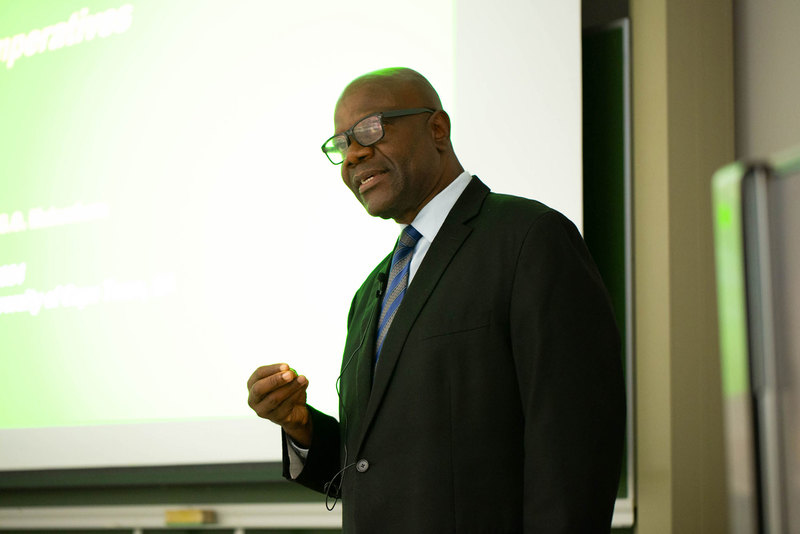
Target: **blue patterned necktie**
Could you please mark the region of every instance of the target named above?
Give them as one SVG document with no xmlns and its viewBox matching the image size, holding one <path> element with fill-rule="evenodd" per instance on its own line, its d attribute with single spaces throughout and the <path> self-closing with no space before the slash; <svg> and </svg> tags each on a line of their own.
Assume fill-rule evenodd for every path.
<svg viewBox="0 0 800 534">
<path fill-rule="evenodd" d="M 413 226 L 409 225 L 402 232 L 392 258 L 387 289 L 383 299 L 379 318 L 376 345 L 375 361 L 377 362 L 387 333 L 408 286 L 410 264 L 414 248 L 421 235 Z"/>
</svg>

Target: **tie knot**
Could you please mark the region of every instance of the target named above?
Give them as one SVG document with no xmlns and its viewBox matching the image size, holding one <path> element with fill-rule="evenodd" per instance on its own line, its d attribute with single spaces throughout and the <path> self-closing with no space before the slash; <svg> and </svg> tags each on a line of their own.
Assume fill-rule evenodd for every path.
<svg viewBox="0 0 800 534">
<path fill-rule="evenodd" d="M 407 225 L 403 230 L 399 239 L 399 246 L 405 248 L 414 248 L 417 242 L 422 236 L 412 225 Z"/>
</svg>

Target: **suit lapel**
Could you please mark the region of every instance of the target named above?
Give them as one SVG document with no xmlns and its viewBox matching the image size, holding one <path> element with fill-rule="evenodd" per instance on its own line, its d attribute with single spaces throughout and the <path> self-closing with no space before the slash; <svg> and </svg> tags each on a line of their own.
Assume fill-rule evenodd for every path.
<svg viewBox="0 0 800 534">
<path fill-rule="evenodd" d="M 380 309 L 380 300 L 376 295 L 379 285 L 377 273 L 387 271 L 391 257 L 391 253 L 370 276 L 370 280 L 365 284 L 354 304 L 355 321 L 349 328 L 345 351 L 343 355 L 343 365 L 341 373 L 340 408 L 344 413 L 340 414 L 341 420 L 346 422 L 347 427 L 360 433 L 361 425 L 370 395 L 372 379 L 372 368 L 376 335 L 376 326 Z M 346 430 L 349 435 L 352 430 Z"/>
<path fill-rule="evenodd" d="M 371 395 L 373 366 L 381 299 L 376 296 L 377 286 L 369 293 L 375 298 L 369 297 L 372 304 L 368 305 L 366 313 L 362 321 L 362 327 L 366 332 L 367 337 L 357 356 L 356 368 L 358 421 L 362 421 Z M 385 262 L 380 271 L 384 273 L 388 272 L 391 255 L 389 255 L 389 262 Z"/>
<path fill-rule="evenodd" d="M 463 224 L 478 213 L 481 205 L 489 190 L 477 177 L 474 177 L 454 206 L 443 224 L 425 256 L 399 307 L 383 345 L 380 359 L 375 369 L 374 380 L 364 416 L 357 448 L 359 449 L 391 380 L 392 375 L 408 335 L 421 310 L 438 283 L 445 270 L 471 231 L 471 227 Z M 374 349 L 374 331 L 372 335 L 373 342 L 370 348 Z M 362 379 L 359 374 L 359 387 Z"/>
</svg>

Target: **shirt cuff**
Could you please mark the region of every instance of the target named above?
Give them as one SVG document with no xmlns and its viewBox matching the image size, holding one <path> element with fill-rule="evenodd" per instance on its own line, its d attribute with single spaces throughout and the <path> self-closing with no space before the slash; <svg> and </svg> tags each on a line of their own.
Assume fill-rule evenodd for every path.
<svg viewBox="0 0 800 534">
<path fill-rule="evenodd" d="M 298 445 L 287 435 L 285 435 L 289 460 L 289 473 L 292 479 L 296 479 L 301 473 L 304 467 L 308 454 L 309 450 Z"/>
</svg>

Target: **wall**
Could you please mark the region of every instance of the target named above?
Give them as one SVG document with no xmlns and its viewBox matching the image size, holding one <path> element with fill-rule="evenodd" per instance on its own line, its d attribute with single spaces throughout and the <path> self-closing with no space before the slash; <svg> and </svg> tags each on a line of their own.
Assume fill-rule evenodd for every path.
<svg viewBox="0 0 800 534">
<path fill-rule="evenodd" d="M 757 0 L 735 0 L 734 5 L 735 51 L 736 159 L 762 157 L 773 152 L 800 145 L 800 105 L 797 94 L 800 87 L 800 63 L 797 59 L 797 52 L 800 48 L 800 3 L 795 0 L 772 0 L 766 4 Z"/>
<path fill-rule="evenodd" d="M 635 312 L 637 483 L 636 533 L 663 533 L 725 533 L 727 522 L 722 434 L 720 377 L 715 300 L 710 184 L 711 173 L 734 158 L 732 5 L 730 0 L 631 0 L 632 31 L 634 240 Z"/>
<path fill-rule="evenodd" d="M 800 78 L 800 64 L 795 57 L 800 45 L 800 3 L 793 0 L 774 0 L 766 3 L 755 0 L 630 0 L 633 56 L 635 292 L 636 304 L 637 500 L 636 533 L 714 533 L 728 530 L 724 470 L 710 207 L 710 178 L 713 171 L 728 161 L 761 157 L 800 144 L 800 105 L 796 103 Z"/>
</svg>

